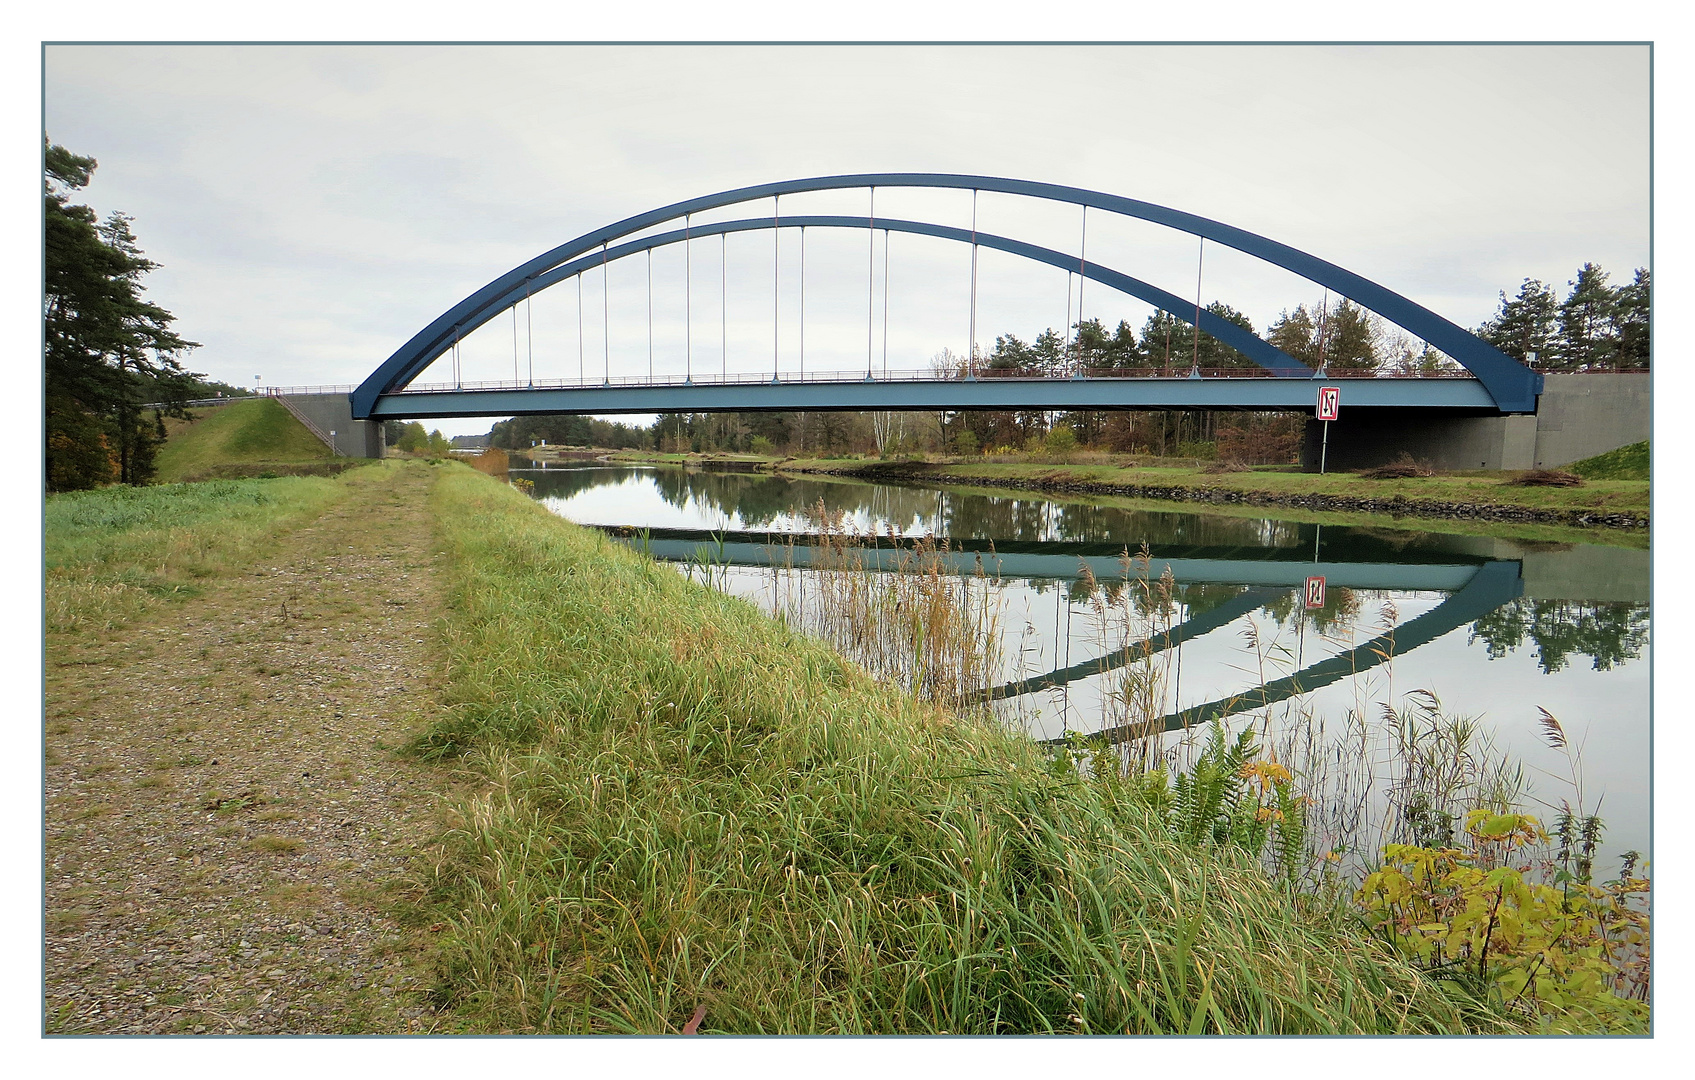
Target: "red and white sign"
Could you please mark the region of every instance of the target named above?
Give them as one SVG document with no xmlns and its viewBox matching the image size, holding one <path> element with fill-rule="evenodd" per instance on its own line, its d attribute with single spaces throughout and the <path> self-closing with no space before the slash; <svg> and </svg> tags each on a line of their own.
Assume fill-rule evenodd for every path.
<svg viewBox="0 0 1695 1080">
<path fill-rule="evenodd" d="M 1324 576 L 1307 576 L 1305 584 L 1305 608 L 1310 609 L 1322 608 L 1325 603 L 1326 580 Z"/>
<path fill-rule="evenodd" d="M 1335 386 L 1324 386 L 1319 389 L 1317 407 L 1317 418 L 1323 421 L 1332 421 L 1338 419 L 1340 388 Z"/>
</svg>

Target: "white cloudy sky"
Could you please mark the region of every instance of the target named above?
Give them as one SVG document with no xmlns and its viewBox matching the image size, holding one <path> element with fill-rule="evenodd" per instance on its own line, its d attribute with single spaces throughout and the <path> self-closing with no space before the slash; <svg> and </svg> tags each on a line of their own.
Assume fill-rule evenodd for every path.
<svg viewBox="0 0 1695 1080">
<path fill-rule="evenodd" d="M 483 283 L 541 251 L 615 219 L 698 194 L 788 177 L 866 171 L 972 172 L 1051 181 L 1141 198 L 1237 225 L 1333 260 L 1473 327 L 1527 275 L 1563 285 L 1587 259 L 1623 278 L 1649 258 L 1649 58 L 1646 46 L 63 46 L 45 49 L 45 124 L 51 139 L 101 162 L 86 200 L 101 211 L 124 210 L 159 269 L 149 287 L 201 347 L 190 366 L 235 384 L 356 383 L 427 321 Z M 717 239 L 694 246 L 694 359 L 701 367 L 760 370 L 772 364 L 770 234 L 731 237 L 726 326 Z M 920 367 L 943 346 L 962 352 L 969 334 L 969 249 L 943 241 L 896 235 L 890 252 L 889 366 Z M 867 356 L 865 234 L 808 231 L 805 364 L 813 370 L 862 366 Z M 979 265 L 978 341 L 1063 324 L 1068 276 L 995 254 Z M 648 367 L 646 262 L 631 261 L 611 272 L 609 338 L 603 344 L 599 274 L 585 278 L 584 366 L 637 374 Z M 1195 238 L 1097 213 L 1089 222 L 1089 257 L 1189 297 L 1195 295 Z M 1316 286 L 1209 244 L 1201 292 L 1245 311 L 1261 330 L 1283 307 L 1318 299 Z M 574 283 L 539 297 L 519 333 L 523 367 L 539 378 L 577 374 L 580 344 Z M 984 195 L 978 227 L 1075 252 L 1080 239 L 1077 208 Z M 682 252 L 654 256 L 655 368 L 684 367 Z M 884 191 L 878 213 L 968 224 L 970 194 Z M 464 346 L 465 379 L 512 377 L 512 322 L 500 319 Z M 782 365 L 799 363 L 798 241 L 785 233 Z M 1141 326 L 1147 306 L 1088 285 L 1084 315 Z M 862 192 L 785 199 L 784 212 L 865 213 Z M 882 250 L 879 242 L 873 354 L 882 365 Z M 449 434 L 486 430 L 487 419 L 443 423 Z M 769 215 L 770 200 L 719 216 Z"/>
</svg>

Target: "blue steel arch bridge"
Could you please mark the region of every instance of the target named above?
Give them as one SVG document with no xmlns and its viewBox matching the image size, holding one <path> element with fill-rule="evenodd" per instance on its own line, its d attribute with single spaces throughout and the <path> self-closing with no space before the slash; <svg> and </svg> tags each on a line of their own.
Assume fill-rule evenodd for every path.
<svg viewBox="0 0 1695 1080">
<path fill-rule="evenodd" d="M 1068 186 L 988 176 L 922 173 L 874 173 L 808 178 L 744 187 L 674 203 L 587 232 L 504 273 L 442 313 L 393 353 L 350 394 L 354 419 L 371 420 L 536 414 L 701 413 L 718 411 L 1203 409 L 1300 411 L 1314 408 L 1317 378 L 1341 386 L 1349 408 L 1478 418 L 1535 412 L 1544 377 L 1459 326 L 1380 284 L 1288 245 L 1211 219 L 1126 197 Z M 686 370 L 682 378 L 614 372 L 609 359 L 598 377 L 582 370 L 576 380 L 521 378 L 516 364 L 511 382 L 464 383 L 457 377 L 449 384 L 424 384 L 418 378 L 437 361 L 454 356 L 467 335 L 509 311 L 513 317 L 540 292 L 639 254 L 715 236 L 770 230 L 775 247 L 783 229 L 881 230 L 886 234 L 907 233 L 970 244 L 972 251 L 971 354 L 957 371 L 877 371 L 869 354 L 863 372 L 806 372 L 803 343 L 799 366 L 785 371 L 775 353 L 770 371 L 757 374 Z M 1233 248 L 1348 298 L 1445 354 L 1463 367 L 1463 377 L 1341 378 L 1309 367 L 1262 338 L 1204 308 L 1127 272 L 1086 258 L 1090 210 L 1162 225 L 1199 238 L 1202 257 L 1208 242 Z M 1255 366 L 1225 370 L 1133 371 L 1074 368 L 1063 375 L 997 377 L 977 364 L 976 255 L 984 247 L 1054 268 L 1146 302 L 1236 350 Z M 976 229 L 975 203 L 978 192 L 1030 197 L 1079 207 L 1083 224 L 1081 248 L 1075 254 Z M 875 215 L 878 188 L 957 189 L 973 192 L 972 228 Z M 783 195 L 867 189 L 868 215 L 782 215 Z M 694 216 L 770 199 L 771 215 L 698 222 Z M 799 270 L 804 297 L 804 255 Z"/>
</svg>

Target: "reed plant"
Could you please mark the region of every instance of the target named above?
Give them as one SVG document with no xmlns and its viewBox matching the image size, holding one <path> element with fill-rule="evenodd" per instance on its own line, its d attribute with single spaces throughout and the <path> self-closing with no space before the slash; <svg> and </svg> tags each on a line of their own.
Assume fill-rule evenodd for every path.
<svg viewBox="0 0 1695 1080">
<path fill-rule="evenodd" d="M 648 1032 L 823 1033 L 1360 1033 L 1525 1031 L 1519 1018 L 1493 1016 L 1441 991 L 1337 910 L 1307 906 L 1234 848 L 1185 846 L 1124 784 L 1092 781 L 1023 737 L 877 681 L 819 641 L 597 534 L 565 523 L 514 491 L 460 466 L 447 466 L 432 496 L 454 595 L 444 629 L 449 656 L 446 715 L 415 747 L 421 755 L 462 760 L 484 783 L 459 802 L 429 869 L 427 918 L 438 930 L 436 1000 L 464 1031 Z"/>
</svg>

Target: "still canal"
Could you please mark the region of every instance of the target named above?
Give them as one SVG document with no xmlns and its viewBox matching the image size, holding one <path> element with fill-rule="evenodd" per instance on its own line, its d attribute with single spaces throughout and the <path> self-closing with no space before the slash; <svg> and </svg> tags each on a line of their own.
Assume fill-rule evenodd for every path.
<svg viewBox="0 0 1695 1080">
<path fill-rule="evenodd" d="M 1408 783 L 1409 760 L 1426 753 L 1473 768 L 1472 781 L 1507 784 L 1547 820 L 1563 802 L 1600 814 L 1608 825 L 1597 875 L 1613 873 L 1620 853 L 1650 850 L 1649 552 L 1595 543 L 1547 543 L 1419 529 L 1323 525 L 1245 514 L 1200 513 L 1126 501 L 1105 505 L 1048 498 L 729 471 L 593 464 L 518 470 L 549 509 L 576 523 L 604 528 L 767 611 L 806 628 L 809 580 L 814 597 L 841 563 L 818 568 L 817 534 L 858 536 L 853 563 L 871 572 L 912 565 L 912 542 L 936 538 L 932 563 L 954 573 L 960 596 L 993 639 L 978 693 L 1003 721 L 1044 740 L 1158 724 L 1168 756 L 1216 717 L 1234 730 L 1248 724 L 1326 800 L 1325 821 L 1338 849 L 1369 850 L 1386 826 L 1386 790 Z M 1324 578 L 1323 603 L 1309 606 L 1309 578 Z M 1545 717 L 1555 718 L 1567 745 L 1558 748 Z"/>
</svg>

